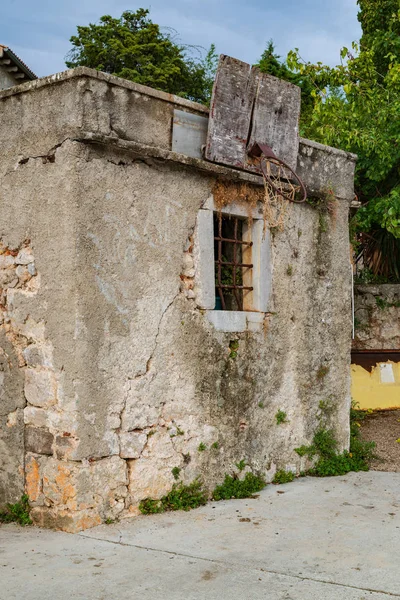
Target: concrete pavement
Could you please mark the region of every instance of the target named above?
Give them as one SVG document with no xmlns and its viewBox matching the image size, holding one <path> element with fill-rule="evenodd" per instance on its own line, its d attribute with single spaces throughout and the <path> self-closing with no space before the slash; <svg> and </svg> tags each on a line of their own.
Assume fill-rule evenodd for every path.
<svg viewBox="0 0 400 600">
<path fill-rule="evenodd" d="M 0 600 L 68 600 L 73 599 L 108 600 L 120 599 L 161 600 L 258 600 L 387 600 L 400 597 L 400 473 L 369 472 L 328 479 L 304 478 L 283 486 L 270 485 L 255 499 L 210 503 L 205 507 L 186 513 L 182 512 L 140 517 L 115 524 L 101 526 L 76 535 L 11 525 L 0 527 Z"/>
</svg>

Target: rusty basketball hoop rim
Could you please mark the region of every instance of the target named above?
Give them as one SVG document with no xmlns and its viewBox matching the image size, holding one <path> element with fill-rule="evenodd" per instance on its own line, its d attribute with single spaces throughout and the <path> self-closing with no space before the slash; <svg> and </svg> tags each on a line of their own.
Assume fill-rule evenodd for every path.
<svg viewBox="0 0 400 600">
<path fill-rule="evenodd" d="M 272 148 L 268 145 L 264 143 L 255 142 L 248 151 L 248 156 L 260 159 L 260 166 L 264 178 L 275 192 L 276 193 L 285 199 L 295 203 L 302 203 L 306 201 L 307 197 L 306 187 L 301 179 L 289 165 L 284 161 L 277 157 Z M 277 179 L 270 174 L 266 169 L 266 162 L 269 162 L 284 167 L 288 172 L 289 175 L 288 180 L 296 181 L 301 193 L 300 199 L 296 199 L 296 197 L 284 192 L 281 188 L 277 187 L 276 183 Z"/>
</svg>

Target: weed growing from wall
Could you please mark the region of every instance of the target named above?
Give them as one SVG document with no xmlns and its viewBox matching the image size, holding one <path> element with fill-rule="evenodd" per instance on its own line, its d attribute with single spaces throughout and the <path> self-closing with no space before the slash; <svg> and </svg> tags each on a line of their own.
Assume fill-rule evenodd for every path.
<svg viewBox="0 0 400 600">
<path fill-rule="evenodd" d="M 382 310 L 393 307 L 399 308 L 400 306 L 400 301 L 390 302 L 389 302 L 384 298 L 377 296 L 375 299 L 377 306 Z"/>
<path fill-rule="evenodd" d="M 321 212 L 319 212 L 319 229 L 320 233 L 326 233 L 328 230 L 328 223 L 325 214 Z"/>
<path fill-rule="evenodd" d="M 290 471 L 281 470 L 277 471 L 272 482 L 274 484 L 283 484 L 288 483 L 293 481 L 295 477 L 295 474 Z"/>
<path fill-rule="evenodd" d="M 354 319 L 354 326 L 355 330 L 360 331 L 366 331 L 370 328 L 370 324 L 368 323 L 362 323 L 362 321 L 356 317 Z"/>
<path fill-rule="evenodd" d="M 286 412 L 282 411 L 283 410 L 278 410 L 278 411 L 275 416 L 275 417 L 277 424 L 278 425 L 283 424 L 287 422 L 287 416 Z"/>
<path fill-rule="evenodd" d="M 327 375 L 329 371 L 329 367 L 325 365 L 321 365 L 318 370 L 316 376 L 318 380 L 321 380 Z"/>
<path fill-rule="evenodd" d="M 235 464 L 236 466 L 240 472 L 244 470 L 247 465 L 247 464 L 243 459 L 236 463 Z"/>
<path fill-rule="evenodd" d="M 223 483 L 215 488 L 213 495 L 213 500 L 222 500 L 246 498 L 250 497 L 256 493 L 261 491 L 267 484 L 263 478 L 248 472 L 243 480 L 238 479 L 237 475 L 229 476 L 231 475 L 226 475 Z"/>
<path fill-rule="evenodd" d="M 236 359 L 238 354 L 239 344 L 239 340 L 235 339 L 237 340 L 231 340 L 229 344 L 230 353 L 229 358 L 234 359 Z"/>
<path fill-rule="evenodd" d="M 172 474 L 175 480 L 178 480 L 179 478 L 181 469 L 178 467 L 173 467 L 171 471 Z"/>
<path fill-rule="evenodd" d="M 203 489 L 203 485 L 200 479 L 197 479 L 188 485 L 175 484 L 170 492 L 160 499 L 154 499 L 148 498 L 141 501 L 139 505 L 139 509 L 142 514 L 154 514 L 169 511 L 182 510 L 187 511 L 206 504 L 208 497 L 207 492 Z"/>
<path fill-rule="evenodd" d="M 338 444 L 333 431 L 321 428 L 314 435 L 313 443 L 309 446 L 304 446 L 294 449 L 299 456 L 307 456 L 311 461 L 316 455 L 318 459 L 314 467 L 305 474 L 318 477 L 343 475 L 351 471 L 368 471 L 370 462 L 375 456 L 374 451 L 375 443 L 362 440 L 360 434 L 359 421 L 365 419 L 365 413 L 361 411 L 353 404 L 350 413 L 350 449 L 340 453 L 337 452 Z"/>
<path fill-rule="evenodd" d="M 29 514 L 30 509 L 29 504 L 29 499 L 28 495 L 24 494 L 19 502 L 12 504 L 7 504 L 6 509 L 1 511 L 0 512 L 0 523 L 8 523 L 15 522 L 23 526 L 32 524 Z"/>
<path fill-rule="evenodd" d="M 329 187 L 324 190 L 320 196 L 307 198 L 306 202 L 318 211 L 318 222 L 319 226 L 318 241 L 321 242 L 321 235 L 329 230 L 329 220 L 334 228 L 336 227 L 338 204 L 334 191 L 332 187 Z"/>
</svg>

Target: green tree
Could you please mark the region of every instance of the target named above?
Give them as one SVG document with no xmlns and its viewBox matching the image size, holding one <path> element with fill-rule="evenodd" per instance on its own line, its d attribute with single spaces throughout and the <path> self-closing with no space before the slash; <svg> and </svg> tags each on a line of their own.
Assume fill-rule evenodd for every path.
<svg viewBox="0 0 400 600">
<path fill-rule="evenodd" d="M 136 12 L 124 11 L 119 19 L 106 15 L 101 17 L 98 24 L 77 27 L 77 34 L 70 38 L 73 47 L 67 55 L 66 65 L 70 68 L 85 66 L 92 68 L 193 100 L 204 103 L 209 103 L 216 64 L 215 46 L 212 46 L 204 58 L 196 59 L 190 55 L 190 49 L 174 42 L 170 33 L 162 33 L 159 26 L 150 20 L 148 10 L 140 8 Z"/>
<path fill-rule="evenodd" d="M 288 64 L 291 69 L 314 82 L 315 89 L 312 93 L 315 99 L 314 107 L 306 127 L 307 136 L 318 141 L 357 153 L 359 158 L 356 173 L 356 189 L 358 197 L 364 204 L 354 217 L 353 224 L 355 232 L 365 232 L 376 241 L 373 251 L 376 261 L 371 254 L 371 265 L 377 274 L 388 273 L 387 264 L 393 261 L 393 255 L 400 259 L 400 56 L 399 35 L 400 13 L 397 0 L 359 0 L 361 10 L 359 16 L 363 29 L 361 44 L 353 43 L 351 49 L 343 48 L 341 52 L 341 64 L 335 67 L 329 67 L 320 63 L 315 64 L 305 63 L 301 60 L 297 49 L 289 53 Z M 390 275 L 397 278 L 396 269 L 390 268 Z M 382 256 L 386 248 L 386 260 Z M 374 21 L 379 26 L 374 30 Z"/>
<path fill-rule="evenodd" d="M 361 7 L 358 16 L 362 29 L 362 36 L 360 42 L 362 48 L 373 50 L 374 62 L 377 71 L 383 75 L 387 73 L 391 59 L 390 54 L 394 52 L 397 57 L 400 55 L 400 24 L 399 19 L 394 18 L 399 11 L 399 0 L 358 0 L 358 5 Z"/>
</svg>

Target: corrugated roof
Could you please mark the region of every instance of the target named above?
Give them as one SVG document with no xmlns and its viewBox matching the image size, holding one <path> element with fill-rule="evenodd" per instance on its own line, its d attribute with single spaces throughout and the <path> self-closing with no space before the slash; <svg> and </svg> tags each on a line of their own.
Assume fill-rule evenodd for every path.
<svg viewBox="0 0 400 600">
<path fill-rule="evenodd" d="M 0 66 L 9 72 L 17 81 L 24 82 L 24 81 L 37 79 L 37 77 L 21 59 L 8 47 L 4 45 L 0 44 Z"/>
</svg>

